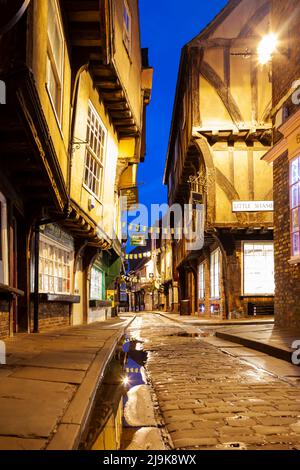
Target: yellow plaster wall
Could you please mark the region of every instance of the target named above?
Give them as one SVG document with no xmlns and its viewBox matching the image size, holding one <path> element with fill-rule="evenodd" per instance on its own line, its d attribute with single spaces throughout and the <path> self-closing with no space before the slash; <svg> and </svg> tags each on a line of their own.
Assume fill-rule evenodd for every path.
<svg viewBox="0 0 300 470">
<path fill-rule="evenodd" d="M 134 116 L 138 122 L 138 126 L 141 126 L 142 110 L 141 77 L 141 63 L 140 40 L 139 27 L 138 4 L 138 0 L 126 0 L 132 16 L 132 45 L 130 54 L 128 54 L 123 41 L 123 1 L 114 2 L 115 14 L 114 13 L 115 27 L 115 50 L 114 59 L 121 81 L 125 87 Z"/>
<path fill-rule="evenodd" d="M 85 145 L 81 145 L 79 149 L 74 152 L 72 164 L 71 198 L 109 235 L 111 235 L 114 218 L 114 189 L 116 174 L 116 170 L 118 155 L 118 138 L 101 101 L 98 92 L 94 89 L 91 77 L 88 72 L 83 72 L 80 79 L 77 110 L 76 116 L 75 137 L 86 142 L 88 107 L 90 100 L 99 115 L 107 131 L 107 137 L 106 156 L 104 168 L 104 181 L 103 192 L 101 200 L 95 199 L 95 208 L 90 211 L 89 201 L 93 196 L 83 185 L 85 162 L 85 154 L 86 150 Z"/>
<path fill-rule="evenodd" d="M 34 46 L 30 65 L 33 71 L 36 84 L 41 104 L 49 129 L 50 134 L 65 181 L 67 181 L 68 157 L 69 131 L 70 109 L 71 79 L 71 71 L 67 48 L 64 48 L 64 76 L 63 93 L 62 116 L 61 124 L 58 123 L 46 86 L 47 52 L 47 34 L 48 12 L 48 2 L 45 0 L 41 1 L 35 1 L 33 4 L 33 18 L 34 16 L 32 38 Z"/>
</svg>

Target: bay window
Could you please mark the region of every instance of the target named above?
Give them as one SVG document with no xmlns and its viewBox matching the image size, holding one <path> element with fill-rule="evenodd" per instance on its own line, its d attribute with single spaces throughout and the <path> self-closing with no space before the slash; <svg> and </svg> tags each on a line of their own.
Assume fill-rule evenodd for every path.
<svg viewBox="0 0 300 470">
<path fill-rule="evenodd" d="M 123 38 L 124 44 L 129 55 L 130 55 L 131 51 L 132 33 L 132 22 L 131 15 L 128 4 L 126 0 L 124 0 L 123 15 Z"/>
<path fill-rule="evenodd" d="M 244 295 L 273 295 L 275 290 L 274 275 L 274 246 L 273 242 L 244 242 Z"/>
<path fill-rule="evenodd" d="M 84 182 L 84 186 L 100 200 L 102 197 L 103 185 L 106 142 L 106 136 L 107 132 L 99 116 L 91 103 L 89 103 L 87 129 L 87 139 L 85 167 Z"/>
<path fill-rule="evenodd" d="M 220 278 L 221 258 L 221 254 L 220 249 L 218 249 L 211 253 L 210 264 L 210 281 L 211 299 L 220 299 Z"/>
<path fill-rule="evenodd" d="M 64 64 L 64 40 L 59 11 L 56 0 L 48 0 L 48 36 L 47 59 L 47 67 L 46 86 L 59 123 L 61 123 L 62 109 L 63 72 Z"/>
<path fill-rule="evenodd" d="M 300 156 L 291 161 L 290 166 L 290 200 L 291 222 L 291 239 L 292 253 L 292 257 L 300 257 L 300 227 L 299 222 L 300 200 L 299 192 L 300 190 Z"/>
<path fill-rule="evenodd" d="M 39 281 L 39 291 L 42 293 L 59 294 L 63 294 L 67 295 L 71 294 L 71 277 L 73 261 L 73 251 L 49 238 L 41 234 L 40 240 Z"/>
<path fill-rule="evenodd" d="M 90 300 L 105 300 L 105 275 L 103 271 L 99 268 L 97 266 L 93 266 L 91 270 L 90 285 Z"/>
</svg>

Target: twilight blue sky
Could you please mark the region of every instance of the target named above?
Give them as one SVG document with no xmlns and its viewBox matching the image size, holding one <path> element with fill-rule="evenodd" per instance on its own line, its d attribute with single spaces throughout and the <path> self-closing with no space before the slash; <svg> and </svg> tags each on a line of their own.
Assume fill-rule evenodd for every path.
<svg viewBox="0 0 300 470">
<path fill-rule="evenodd" d="M 154 67 L 154 79 L 152 101 L 147 111 L 147 151 L 145 163 L 139 166 L 138 182 L 146 183 L 139 188 L 139 202 L 148 205 L 166 202 L 167 198 L 166 189 L 162 184 L 163 174 L 169 135 L 181 48 L 202 30 L 225 5 L 228 0 L 140 0 L 140 8 L 142 43 L 142 47 L 148 47 L 150 65 Z"/>
</svg>

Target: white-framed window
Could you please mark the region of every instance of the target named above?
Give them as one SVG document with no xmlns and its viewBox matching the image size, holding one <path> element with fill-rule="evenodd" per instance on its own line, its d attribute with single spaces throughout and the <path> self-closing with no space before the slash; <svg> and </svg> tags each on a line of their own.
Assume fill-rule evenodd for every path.
<svg viewBox="0 0 300 470">
<path fill-rule="evenodd" d="M 244 295 L 273 295 L 275 291 L 274 270 L 274 246 L 273 242 L 264 242 L 261 241 L 257 242 L 244 242 L 243 247 L 243 254 L 244 252 L 243 261 Z"/>
<path fill-rule="evenodd" d="M 58 294 L 64 294 L 68 295 L 71 294 L 71 276 L 74 258 L 74 253 L 72 249 L 66 247 L 42 234 L 40 237 L 40 248 L 39 271 L 39 292 L 43 293 Z"/>
<path fill-rule="evenodd" d="M 201 300 L 205 299 L 205 264 L 203 263 L 199 265 L 198 270 L 198 284 L 199 300 Z"/>
<path fill-rule="evenodd" d="M 101 200 L 103 191 L 104 168 L 105 160 L 107 131 L 98 114 L 92 104 L 89 101 L 87 128 L 87 140 L 85 164 L 84 185 L 94 196 Z"/>
<path fill-rule="evenodd" d="M 48 25 L 47 30 L 48 34 L 47 57 L 46 86 L 59 123 L 61 123 L 62 115 L 63 84 L 64 66 L 64 38 L 62 25 L 57 0 L 48 0 Z"/>
<path fill-rule="evenodd" d="M 7 205 L 5 196 L 0 192 L 0 283 L 7 285 L 9 284 L 8 273 L 8 248 L 7 225 Z"/>
<path fill-rule="evenodd" d="M 300 257 L 300 156 L 290 161 L 290 199 L 291 221 L 291 245 L 292 257 Z"/>
<path fill-rule="evenodd" d="M 132 40 L 132 19 L 130 10 L 128 4 L 126 0 L 124 0 L 123 13 L 123 41 L 127 51 L 130 55 L 131 52 Z"/>
<path fill-rule="evenodd" d="M 105 282 L 105 275 L 103 271 L 99 268 L 95 266 L 92 266 L 91 270 L 90 283 L 90 300 L 104 300 L 105 288 L 104 284 Z"/>
<path fill-rule="evenodd" d="M 221 253 L 220 249 L 218 249 L 211 253 L 210 262 L 210 287 L 211 299 L 220 299 L 220 283 L 221 261 Z"/>
</svg>

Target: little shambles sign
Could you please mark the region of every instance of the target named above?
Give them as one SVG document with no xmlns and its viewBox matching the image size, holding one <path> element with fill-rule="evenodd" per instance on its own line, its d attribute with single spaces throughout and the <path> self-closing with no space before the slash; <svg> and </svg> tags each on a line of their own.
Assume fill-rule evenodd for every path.
<svg viewBox="0 0 300 470">
<path fill-rule="evenodd" d="M 272 201 L 233 201 L 232 204 L 232 212 L 273 212 L 274 210 L 274 202 Z"/>
</svg>

